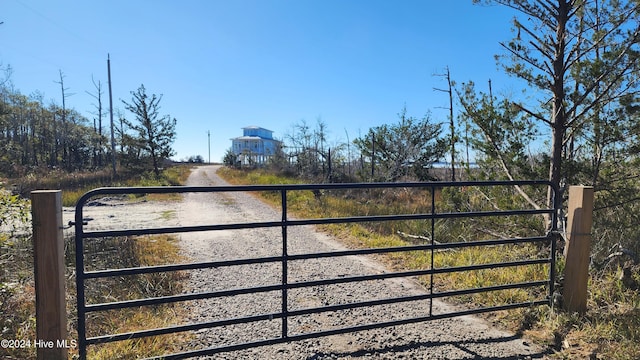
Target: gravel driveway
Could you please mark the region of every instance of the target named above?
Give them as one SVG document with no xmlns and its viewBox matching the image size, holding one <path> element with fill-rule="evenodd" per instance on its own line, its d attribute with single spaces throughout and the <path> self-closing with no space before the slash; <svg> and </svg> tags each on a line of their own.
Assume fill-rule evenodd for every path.
<svg viewBox="0 0 640 360">
<path fill-rule="evenodd" d="M 507 332 L 496 329 L 482 319 L 470 316 L 454 318 L 332 336 L 214 355 L 212 359 L 535 359 L 544 358 L 543 350 Z M 138 204 L 117 216 L 117 206 L 86 206 L 86 216 L 108 218 L 109 224 L 88 223 L 90 228 L 112 227 L 135 220 L 140 227 L 161 221 L 162 225 L 180 226 L 261 221 L 279 221 L 280 213 L 247 193 L 185 194 L 182 201 L 174 203 L 150 203 Z M 226 231 L 185 233 L 180 235 L 183 254 L 193 262 L 281 255 L 281 229 L 274 228 Z M 394 279 L 289 290 L 289 310 L 425 293 L 421 286 L 410 279 Z M 429 301 L 421 301 L 289 318 L 289 334 L 307 333 L 352 325 L 366 324 L 428 315 Z M 261 264 L 192 271 L 185 287 L 188 293 L 278 284 L 281 280 L 282 270 L 280 264 Z M 280 292 L 268 292 L 215 299 L 185 302 L 190 314 L 185 323 L 211 321 L 260 314 L 281 312 Z M 352 256 L 339 258 L 290 262 L 288 276 L 290 282 L 379 273 L 385 272 L 385 267 L 368 256 Z M 281 331 L 281 319 L 198 331 L 183 351 L 187 351 L 278 337 Z M 338 241 L 309 227 L 291 227 L 288 234 L 290 254 L 320 252 L 345 249 Z M 215 174 L 219 166 L 202 166 L 193 170 L 186 185 L 203 186 L 227 184 Z M 434 300 L 433 314 L 452 311 L 453 306 Z"/>
<path fill-rule="evenodd" d="M 498 359 L 519 359 L 542 358 L 541 350 L 512 334 L 495 329 L 479 318 L 466 316 L 456 318 L 334 336 L 285 344 L 259 347 L 255 349 L 217 355 L 216 359 Z M 202 261 L 279 255 L 281 250 L 281 230 L 276 228 L 182 234 L 182 246 L 186 255 L 193 261 Z M 182 225 L 280 220 L 280 213 L 247 193 L 226 193 L 222 194 L 187 194 L 177 210 L 178 221 Z M 289 292 L 289 309 L 297 309 L 423 293 L 421 286 L 409 279 L 396 279 L 308 288 Z M 429 301 L 381 306 L 362 310 L 347 310 L 332 314 L 326 313 L 292 318 L 289 322 L 289 331 L 294 334 L 395 319 L 422 316 L 428 312 Z M 275 284 L 281 280 L 281 266 L 274 264 L 203 270 L 192 274 L 187 287 L 195 292 Z M 191 321 L 206 321 L 280 311 L 280 297 L 278 292 L 236 296 L 232 300 L 208 300 L 190 304 Z M 385 272 L 384 266 L 367 257 L 366 256 L 292 262 L 289 268 L 289 282 Z M 279 336 L 281 329 L 281 320 L 275 320 L 199 332 L 192 349 L 257 340 Z M 310 227 L 291 227 L 288 234 L 290 254 L 329 251 L 344 248 L 340 243 Z M 203 166 L 194 170 L 186 185 L 199 186 L 227 184 L 216 175 L 217 166 Z M 434 302 L 433 314 L 451 311 L 451 306 L 440 302 Z"/>
</svg>

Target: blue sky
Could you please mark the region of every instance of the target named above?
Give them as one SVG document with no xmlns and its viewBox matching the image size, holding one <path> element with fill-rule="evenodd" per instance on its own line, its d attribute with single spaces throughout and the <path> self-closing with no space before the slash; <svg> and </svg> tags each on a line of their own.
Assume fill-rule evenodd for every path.
<svg viewBox="0 0 640 360">
<path fill-rule="evenodd" d="M 64 73 L 68 96 L 66 104 L 92 120 L 95 100 L 85 92 L 95 92 L 91 77 L 104 83 L 103 103 L 108 104 L 106 59 L 110 53 L 114 108 L 124 111 L 121 99 L 130 101 L 132 92 L 144 83 L 148 93 L 163 94 L 161 113 L 177 118 L 176 160 L 199 154 L 208 160 L 208 130 L 211 134 L 211 161 L 219 161 L 231 144 L 230 138 L 241 135 L 241 126 L 256 125 L 273 130 L 276 137 L 283 138 L 301 119 L 313 126 L 319 118 L 327 124 L 330 143 L 345 142 L 347 132 L 351 140 L 374 126 L 398 121 L 397 115 L 405 104 L 409 115 L 419 117 L 430 111 L 435 122 L 447 121 L 448 94 L 432 89 L 446 87 L 446 81 L 440 76 L 448 66 L 453 80 L 459 83 L 473 80 L 483 89 L 491 78 L 495 91 L 514 91 L 514 80 L 505 76 L 497 67 L 493 56 L 502 52 L 499 42 L 512 38 L 510 21 L 515 14 L 506 7 L 472 5 L 471 0 L 386 0 L 91 0 L 3 0 L 0 9 L 0 63 L 13 67 L 12 83 L 22 93 L 43 92 L 46 103 L 61 103 L 59 69 Z"/>
</svg>

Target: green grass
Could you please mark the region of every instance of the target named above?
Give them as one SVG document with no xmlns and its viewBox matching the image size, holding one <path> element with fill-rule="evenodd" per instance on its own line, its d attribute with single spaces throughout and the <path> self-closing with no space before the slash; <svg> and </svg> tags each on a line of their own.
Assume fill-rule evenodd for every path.
<svg viewBox="0 0 640 360">
<path fill-rule="evenodd" d="M 605 274 L 591 274 L 589 289 L 589 310 L 585 315 L 568 314 L 545 307 L 527 308 L 491 314 L 492 320 L 553 349 L 553 358 L 564 359 L 585 358 L 612 359 L 640 359 L 640 292 L 623 287 L 616 271 Z M 383 192 L 377 190 L 362 194 L 346 193 L 331 193 L 317 200 L 310 191 L 288 196 L 288 209 L 298 217 L 331 217 L 396 213 L 416 213 L 430 207 L 431 194 L 400 190 Z M 436 239 L 441 242 L 481 241 L 504 235 L 509 237 L 540 235 L 544 232 L 543 219 L 512 217 L 507 219 L 491 219 L 441 220 L 434 224 Z M 391 222 L 381 225 L 367 224 L 325 225 L 323 229 L 340 239 L 350 247 L 357 248 L 400 246 L 413 244 L 420 240 L 410 240 L 398 236 L 397 231 L 420 235 L 430 235 L 431 222 L 414 221 L 402 223 Z M 452 274 L 434 277 L 435 287 L 443 289 L 463 289 L 499 284 L 548 279 L 548 265 L 514 267 Z M 533 245 L 473 247 L 437 253 L 433 260 L 436 268 L 492 263 L 536 257 L 543 249 Z M 438 211 L 512 209 L 523 206 L 519 199 L 502 189 L 477 191 L 452 188 L 435 194 Z M 461 304 L 489 306 L 524 301 L 532 297 L 545 298 L 542 289 L 517 289 L 451 298 Z M 286 184 L 297 183 L 296 179 L 279 176 L 260 170 L 250 172 L 225 168 L 218 173 L 232 184 Z M 393 269 L 429 269 L 431 262 L 430 252 L 407 252 L 390 254 L 380 259 Z M 275 206 L 279 206 L 280 197 L 267 193 L 260 195 Z M 559 257 L 557 273 L 563 273 L 563 261 Z M 421 278 L 424 285 L 429 284 L 430 278 Z"/>
</svg>

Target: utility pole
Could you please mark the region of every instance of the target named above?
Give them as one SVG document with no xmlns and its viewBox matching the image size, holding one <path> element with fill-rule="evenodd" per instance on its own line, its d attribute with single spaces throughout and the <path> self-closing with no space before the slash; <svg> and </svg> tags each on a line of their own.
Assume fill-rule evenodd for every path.
<svg viewBox="0 0 640 360">
<path fill-rule="evenodd" d="M 108 80 L 109 96 L 110 118 L 111 139 L 112 161 L 112 168 L 113 176 L 115 179 L 116 173 L 116 154 L 115 137 L 113 115 L 112 92 L 112 87 L 110 65 L 110 57 L 108 53 L 107 65 L 108 71 Z"/>
<path fill-rule="evenodd" d="M 208 129 L 207 133 L 208 137 L 208 163 L 211 164 L 210 145 L 210 132 Z"/>
<path fill-rule="evenodd" d="M 446 70 L 446 74 L 442 74 L 438 75 L 446 78 L 448 85 L 448 90 L 434 88 L 434 90 L 448 93 L 449 97 L 449 115 L 451 136 L 450 140 L 451 156 L 451 166 L 452 176 L 451 180 L 456 182 L 455 169 L 455 127 L 453 113 L 453 106 L 452 83 L 451 81 L 449 68 L 447 65 Z"/>
<path fill-rule="evenodd" d="M 98 135 L 98 146 L 97 163 L 98 167 L 102 167 L 103 144 L 102 139 L 102 118 L 103 120 L 102 96 L 103 92 L 101 83 L 102 82 L 98 81 L 97 85 L 92 75 L 92 81 L 97 92 L 96 94 L 86 91 L 85 92 L 92 97 L 98 101 L 97 108 L 98 123 L 96 127 L 94 118 L 94 130 Z"/>
</svg>

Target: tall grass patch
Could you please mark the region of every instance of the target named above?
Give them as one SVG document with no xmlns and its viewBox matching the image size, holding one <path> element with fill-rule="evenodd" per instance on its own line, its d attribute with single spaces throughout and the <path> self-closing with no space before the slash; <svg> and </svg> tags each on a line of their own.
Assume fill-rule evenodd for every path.
<svg viewBox="0 0 640 360">
<path fill-rule="evenodd" d="M 178 254 L 179 250 L 176 238 L 166 235 L 151 236 L 111 238 L 88 241 L 85 250 L 86 266 L 88 270 L 138 267 L 178 263 L 184 260 Z M 175 295 L 182 291 L 182 282 L 187 275 L 179 272 L 168 272 L 87 280 L 85 294 L 87 304 L 94 304 Z M 87 337 L 130 332 L 140 330 L 165 327 L 179 323 L 185 311 L 177 304 L 167 304 L 152 306 L 90 313 L 87 319 Z M 177 334 L 167 335 L 88 346 L 88 357 L 94 359 L 121 359 L 156 356 L 177 351 L 177 345 L 184 341 L 184 336 Z"/>
<path fill-rule="evenodd" d="M 35 292 L 33 276 L 33 248 L 28 221 L 29 202 L 7 191 L 0 187 L 0 340 L 26 340 L 35 338 Z M 9 348 L 1 347 L 0 352 L 0 358 L 13 358 L 18 359 L 34 357 L 36 352 L 28 348 Z"/>
<path fill-rule="evenodd" d="M 36 338 L 35 298 L 35 286 L 33 278 L 33 250 L 30 238 L 25 236 L 9 238 L 0 233 L 0 339 L 7 340 L 13 339 L 18 340 L 30 340 Z M 9 348 L 1 347 L 0 352 L 0 359 L 35 359 L 35 350 L 30 348 Z"/>
<path fill-rule="evenodd" d="M 0 188 L 0 335 L 2 339 L 36 339 L 35 294 L 33 271 L 33 248 L 29 212 L 30 202 Z M 65 206 L 73 206 L 79 197 L 90 189 L 104 186 L 179 185 L 190 173 L 191 166 L 177 166 L 166 169 L 161 180 L 153 180 L 146 175 L 122 173 L 115 181 L 107 171 L 71 174 L 60 171 L 27 175 L 23 178 L 9 180 L 13 191 L 26 195 L 33 189 L 62 189 L 63 202 Z M 164 236 L 109 239 L 89 245 L 87 269 L 110 268 L 155 265 L 180 261 L 176 239 Z M 174 294 L 180 292 L 184 274 L 151 274 L 104 281 L 97 281 L 87 288 L 87 299 L 89 303 L 111 302 L 115 299 L 131 299 Z M 135 329 L 165 327 L 179 320 L 184 313 L 180 305 L 173 305 L 88 314 L 89 321 L 95 326 L 88 328 L 90 336 L 101 334 L 131 331 Z M 120 342 L 90 347 L 90 359 L 127 359 L 159 355 L 173 351 L 182 338 L 175 335 Z M 67 312 L 70 326 L 69 339 L 77 339 L 77 328 L 74 244 L 73 238 L 66 238 L 65 244 L 67 291 Z M 0 359 L 35 359 L 36 353 L 34 348 L 0 348 Z M 78 350 L 71 348 L 70 357 L 74 356 Z"/>
<path fill-rule="evenodd" d="M 193 166 L 189 164 L 178 164 L 164 169 L 160 177 L 156 177 L 152 172 L 132 172 L 125 169 L 118 169 L 118 173 L 114 177 L 110 170 L 101 170 L 90 172 L 76 172 L 70 173 L 59 170 L 44 172 L 40 171 L 31 173 L 21 178 L 8 180 L 14 191 L 26 198 L 31 191 L 43 189 L 57 189 L 62 190 L 62 205 L 69 207 L 74 206 L 79 198 L 85 193 L 92 189 L 105 186 L 119 186 L 123 187 L 140 186 L 175 186 L 184 184 Z M 179 200 L 180 196 L 176 194 L 147 194 L 148 200 Z"/>
</svg>

